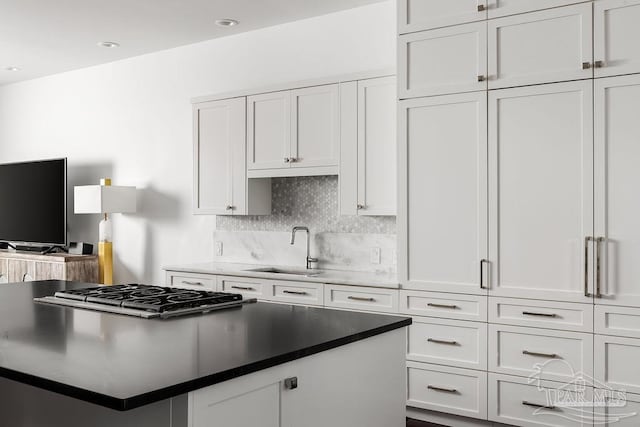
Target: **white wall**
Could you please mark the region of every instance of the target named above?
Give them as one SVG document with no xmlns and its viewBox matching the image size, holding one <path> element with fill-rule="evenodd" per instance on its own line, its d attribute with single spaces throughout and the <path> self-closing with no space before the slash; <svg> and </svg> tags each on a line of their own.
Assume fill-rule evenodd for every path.
<svg viewBox="0 0 640 427">
<path fill-rule="evenodd" d="M 215 217 L 191 215 L 192 173 L 191 97 L 305 79 L 392 67 L 395 63 L 395 9 L 393 0 L 369 6 L 142 56 L 104 65 L 0 87 L 0 162 L 68 156 L 70 186 L 96 183 L 100 177 L 111 176 L 115 184 L 139 186 L 139 213 L 135 215 L 114 215 L 114 233 L 117 281 L 138 281 L 162 283 L 162 265 L 206 261 L 213 259 L 212 233 L 215 228 Z M 69 216 L 69 239 L 96 242 L 98 216 Z"/>
</svg>

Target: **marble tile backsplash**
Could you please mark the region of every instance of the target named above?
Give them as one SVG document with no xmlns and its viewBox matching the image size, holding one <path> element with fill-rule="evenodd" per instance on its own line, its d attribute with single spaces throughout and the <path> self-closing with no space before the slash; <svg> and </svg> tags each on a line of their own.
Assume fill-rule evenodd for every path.
<svg viewBox="0 0 640 427">
<path fill-rule="evenodd" d="M 304 177 L 272 178 L 272 214 L 268 216 L 216 216 L 216 229 L 223 231 L 289 231 L 294 225 L 305 225 L 314 233 L 329 232 L 327 233 L 396 234 L 396 217 L 381 217 L 341 216 L 338 212 L 338 176 L 319 176 L 317 177 Z"/>
</svg>

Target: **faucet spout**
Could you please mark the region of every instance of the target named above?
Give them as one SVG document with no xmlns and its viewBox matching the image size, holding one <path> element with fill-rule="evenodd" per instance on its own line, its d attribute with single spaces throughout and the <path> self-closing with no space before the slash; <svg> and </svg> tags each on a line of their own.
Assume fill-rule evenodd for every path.
<svg viewBox="0 0 640 427">
<path fill-rule="evenodd" d="M 308 227 L 304 226 L 294 226 L 292 229 L 290 244 L 292 245 L 295 244 L 295 236 L 297 231 L 304 231 L 306 234 L 306 269 L 311 269 L 311 263 L 315 263 L 319 260 L 310 256 L 310 233 Z"/>
</svg>

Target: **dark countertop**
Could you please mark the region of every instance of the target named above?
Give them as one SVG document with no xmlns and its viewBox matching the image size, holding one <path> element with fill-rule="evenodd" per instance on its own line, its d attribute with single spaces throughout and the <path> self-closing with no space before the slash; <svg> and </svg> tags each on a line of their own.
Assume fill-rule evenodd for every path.
<svg viewBox="0 0 640 427">
<path fill-rule="evenodd" d="M 166 320 L 155 319 L 151 320 L 34 303 L 32 298 L 52 295 L 59 290 L 95 286 L 90 284 L 60 281 L 43 281 L 0 285 L 0 376 L 117 410 L 129 410 L 277 365 L 406 326 L 412 322 L 409 318 L 265 303 L 257 303 L 207 314 Z"/>
</svg>

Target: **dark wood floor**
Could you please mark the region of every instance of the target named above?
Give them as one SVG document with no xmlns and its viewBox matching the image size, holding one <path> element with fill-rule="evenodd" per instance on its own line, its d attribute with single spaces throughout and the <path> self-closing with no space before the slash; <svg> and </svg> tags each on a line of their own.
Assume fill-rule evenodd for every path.
<svg viewBox="0 0 640 427">
<path fill-rule="evenodd" d="M 406 427 L 444 427 L 442 426 L 426 422 L 416 420 L 407 418 L 409 419 L 407 419 Z"/>
</svg>

